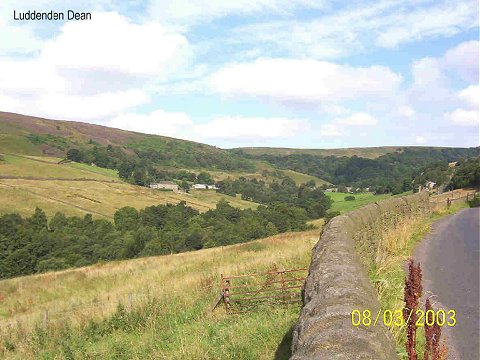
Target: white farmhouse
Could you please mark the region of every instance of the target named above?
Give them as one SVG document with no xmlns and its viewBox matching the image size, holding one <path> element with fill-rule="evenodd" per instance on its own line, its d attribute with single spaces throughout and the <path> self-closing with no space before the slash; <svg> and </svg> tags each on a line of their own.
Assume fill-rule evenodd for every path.
<svg viewBox="0 0 480 360">
<path fill-rule="evenodd" d="M 150 184 L 150 188 L 155 189 L 160 189 L 171 190 L 175 192 L 179 192 L 179 188 L 177 184 L 173 182 L 169 181 L 161 181 L 159 182 Z"/>
</svg>

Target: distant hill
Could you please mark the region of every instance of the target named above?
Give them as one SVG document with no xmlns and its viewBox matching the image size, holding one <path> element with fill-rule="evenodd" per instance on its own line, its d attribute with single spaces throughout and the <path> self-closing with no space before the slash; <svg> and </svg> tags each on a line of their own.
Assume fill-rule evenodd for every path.
<svg viewBox="0 0 480 360">
<path fill-rule="evenodd" d="M 307 149 L 285 148 L 257 147 L 245 147 L 232 149 L 231 151 L 241 151 L 247 154 L 256 156 L 263 155 L 276 155 L 280 156 L 284 155 L 303 154 L 321 156 L 331 156 L 340 157 L 344 156 L 349 157 L 355 156 L 372 159 L 376 158 L 389 153 L 402 152 L 405 147 L 399 146 L 385 146 L 381 147 L 364 147 L 350 148 L 328 149 Z"/>
<path fill-rule="evenodd" d="M 67 150 L 71 148 L 91 148 L 97 146 L 104 148 L 108 146 L 120 147 L 129 157 L 135 160 L 140 160 L 138 155 L 158 159 L 160 163 L 154 164 L 166 169 L 172 168 L 198 171 L 204 169 L 210 171 L 215 180 L 241 177 L 261 179 L 270 182 L 286 175 L 293 178 L 298 184 L 312 180 L 319 184 L 325 183 L 324 179 L 288 170 L 278 172 L 273 166 L 261 161 L 246 159 L 229 151 L 205 144 L 156 135 L 151 135 L 128 131 L 87 123 L 59 120 L 54 120 L 5 112 L 0 112 L 0 153 L 34 156 L 44 156 L 65 157 Z"/>
<path fill-rule="evenodd" d="M 79 122 L 46 119 L 4 112 L 0 112 L 0 153 L 23 155 L 65 157 L 68 150 L 73 150 L 77 152 L 75 161 L 117 171 L 122 179 L 132 184 L 147 185 L 153 181 L 161 180 L 166 175 L 161 173 L 173 169 L 187 170 L 198 173 L 205 170 L 211 172 L 214 180 L 243 177 L 270 182 L 288 176 L 294 179 L 297 184 L 312 180 L 318 185 L 328 183 L 374 189 L 378 192 L 389 192 L 398 193 L 411 190 L 414 179 L 426 168 L 437 162 L 450 162 L 479 155 L 479 148 L 466 148 L 397 146 L 333 149 L 304 149 L 247 147 L 227 150 L 196 142 L 155 135 L 150 135 Z"/>
<path fill-rule="evenodd" d="M 199 143 L 162 136 L 144 134 L 97 125 L 79 122 L 55 120 L 4 112 L 0 112 L 0 153 L 9 153 L 29 155 L 43 155 L 64 157 L 69 148 L 85 148 L 115 146 L 120 147 L 128 155 L 137 157 L 142 154 L 160 159 L 163 165 L 178 167 L 219 169 L 226 170 L 254 170 L 255 166 L 252 161 L 246 160 L 217 147 Z"/>
</svg>

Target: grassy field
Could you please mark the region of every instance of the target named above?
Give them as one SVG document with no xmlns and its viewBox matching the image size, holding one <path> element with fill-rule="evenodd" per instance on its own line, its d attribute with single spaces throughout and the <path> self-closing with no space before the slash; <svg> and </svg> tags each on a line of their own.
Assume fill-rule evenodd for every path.
<svg viewBox="0 0 480 360">
<path fill-rule="evenodd" d="M 120 181 L 116 172 L 112 170 L 104 169 L 83 164 L 72 163 L 61 165 L 56 163 L 62 159 L 53 157 L 30 156 L 26 156 L 6 154 L 4 156 L 4 161 L 0 162 L 0 177 L 19 177 L 23 178 L 48 179 L 60 178 L 63 179 L 91 179 L 111 182 L 112 181 Z"/>
<path fill-rule="evenodd" d="M 102 264 L 84 268 L 0 281 L 0 357 L 16 359 L 43 358 L 121 359 L 142 358 L 177 359 L 288 359 L 291 333 L 299 313 L 299 306 L 265 308 L 239 315 L 226 315 L 222 306 L 211 313 L 212 306 L 219 294 L 220 274 L 231 275 L 266 271 L 274 267 L 287 268 L 308 267 L 312 247 L 318 240 L 319 230 L 282 234 L 249 243 L 173 255 Z M 49 312 L 47 328 L 42 324 L 46 308 Z M 128 309 L 117 308 L 119 303 Z"/>
<path fill-rule="evenodd" d="M 382 200 L 391 196 L 390 194 L 380 195 L 375 195 L 372 193 L 365 193 L 353 194 L 338 192 L 328 192 L 326 193 L 334 202 L 330 210 L 331 211 L 338 211 L 341 213 L 343 213 L 351 211 L 366 205 L 370 203 Z M 351 196 L 352 194 L 356 199 L 352 201 L 346 201 L 344 200 L 346 196 Z"/>
<path fill-rule="evenodd" d="M 1 133 L 1 122 L 0 125 L 0 152 L 6 152 L 20 154 L 31 154 L 40 155 L 41 151 L 32 143 L 25 137 L 13 134 L 5 133 Z"/>
<path fill-rule="evenodd" d="M 317 186 L 325 184 L 328 184 L 328 182 L 324 180 L 317 177 L 301 173 L 291 170 L 282 170 L 283 173 L 287 176 L 292 178 L 297 184 L 298 185 L 305 183 L 312 180 L 316 183 Z"/>
<path fill-rule="evenodd" d="M 185 201 L 188 205 L 201 211 L 206 211 L 214 207 L 219 200 L 224 198 L 234 206 L 241 208 L 255 208 L 258 204 L 226 195 L 218 194 L 213 191 L 193 191 L 189 194 L 155 190 L 131 185 L 120 181 L 115 171 L 91 166 L 84 164 L 73 163 L 62 165 L 57 164 L 60 158 L 10 155 L 4 155 L 4 161 L 0 162 L 0 187 L 1 193 L 0 214 L 15 211 L 23 215 L 32 214 L 36 206 L 41 208 L 50 216 L 59 210 L 70 216 L 82 216 L 89 212 L 98 217 L 111 218 L 116 210 L 127 205 L 140 209 L 147 206 Z"/>
</svg>

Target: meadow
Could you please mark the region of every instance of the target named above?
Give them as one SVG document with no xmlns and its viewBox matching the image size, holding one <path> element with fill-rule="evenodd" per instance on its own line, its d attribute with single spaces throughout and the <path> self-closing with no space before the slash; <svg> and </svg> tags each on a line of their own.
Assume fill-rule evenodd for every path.
<svg viewBox="0 0 480 360">
<path fill-rule="evenodd" d="M 124 206 L 130 206 L 141 209 L 147 206 L 185 201 L 190 206 L 201 211 L 206 211 L 212 208 L 223 198 L 230 202 L 233 206 L 241 208 L 256 208 L 258 204 L 212 191 L 193 191 L 189 194 L 157 190 L 132 185 L 122 182 L 115 171 L 78 163 L 56 164 L 61 158 L 32 156 L 4 155 L 4 161 L 0 162 L 0 189 L 2 193 L 2 201 L 0 205 L 0 213 L 9 213 L 14 210 L 23 215 L 30 215 L 34 210 L 35 206 L 42 208 L 49 216 L 53 216 L 58 210 L 70 216 L 83 216 L 87 213 L 92 213 L 95 217 L 112 218 L 115 211 Z"/>
<path fill-rule="evenodd" d="M 331 198 L 334 201 L 330 210 L 331 211 L 339 211 L 341 214 L 357 209 L 370 203 L 382 200 L 391 196 L 390 194 L 376 195 L 372 193 L 360 193 L 354 194 L 339 192 L 326 192 L 325 194 Z M 353 195 L 356 199 L 351 201 L 346 201 L 345 198 L 347 196 L 351 196 Z"/>
<path fill-rule="evenodd" d="M 312 231 L 282 234 L 248 243 L 179 254 L 99 264 L 84 268 L 17 278 L 0 281 L 0 356 L 15 359 L 44 358 L 124 359 L 137 358 L 184 359 L 285 359 L 289 357 L 291 332 L 299 314 L 299 305 L 284 307 L 264 307 L 241 315 L 227 315 L 222 306 L 211 312 L 220 291 L 220 274 L 231 275 L 267 271 L 274 267 L 287 268 L 309 267 L 312 246 L 318 241 L 319 233 L 317 229 Z M 48 312 L 48 324 L 44 322 L 46 308 Z"/>
</svg>

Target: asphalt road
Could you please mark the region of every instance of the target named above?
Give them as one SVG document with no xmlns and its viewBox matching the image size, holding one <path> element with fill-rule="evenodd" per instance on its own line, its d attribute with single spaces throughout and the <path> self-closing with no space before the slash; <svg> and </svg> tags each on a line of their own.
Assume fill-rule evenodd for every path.
<svg viewBox="0 0 480 360">
<path fill-rule="evenodd" d="M 457 324 L 453 327 L 442 327 L 442 337 L 446 338 L 449 349 L 449 359 L 480 359 L 479 338 L 480 321 L 479 314 L 479 294 L 480 270 L 479 257 L 480 207 L 470 209 L 464 209 L 454 215 L 449 216 L 434 223 L 432 231 L 415 250 L 414 258 L 421 263 L 423 274 L 423 280 L 424 296 L 435 295 L 432 299 L 436 309 L 442 308 L 446 310 L 455 309 Z"/>
</svg>

